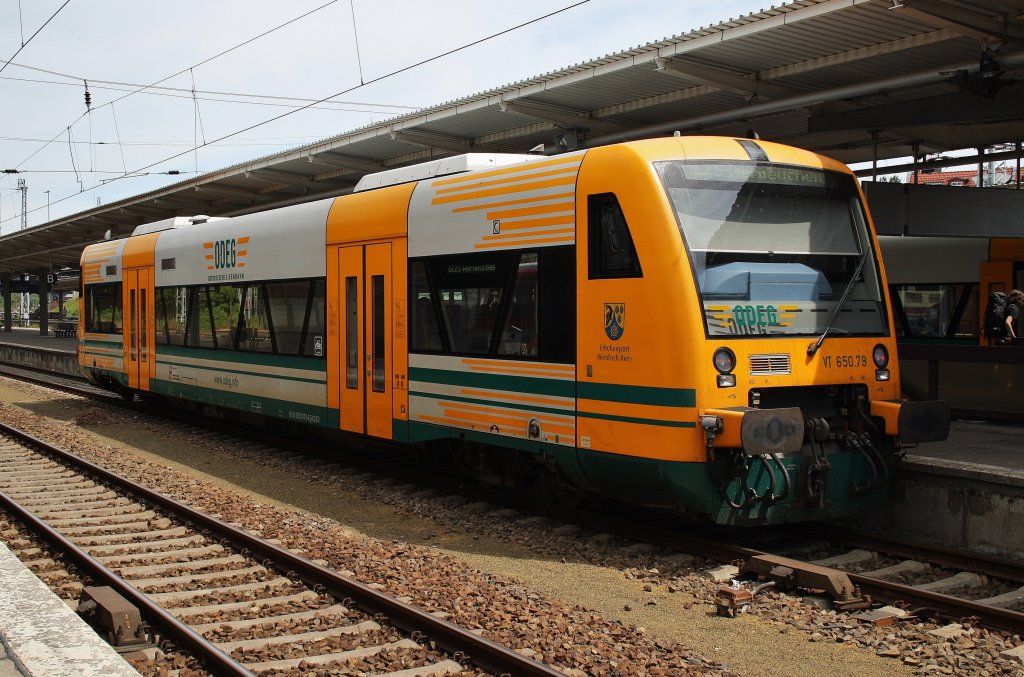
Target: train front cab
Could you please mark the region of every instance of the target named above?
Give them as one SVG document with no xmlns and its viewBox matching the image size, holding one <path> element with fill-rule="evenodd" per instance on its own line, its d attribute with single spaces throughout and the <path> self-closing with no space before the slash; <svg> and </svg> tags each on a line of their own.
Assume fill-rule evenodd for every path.
<svg viewBox="0 0 1024 677">
<path fill-rule="evenodd" d="M 889 465 L 898 444 L 946 437 L 949 415 L 942 403 L 901 403 L 895 346 L 874 239 L 865 216 L 855 248 L 834 261 L 827 280 L 800 260 L 825 264 L 812 256 L 777 257 L 791 266 L 767 265 L 761 269 L 770 281 L 762 289 L 798 288 L 793 297 L 761 298 L 721 283 L 719 298 L 699 294 L 696 284 L 710 285 L 709 273 L 695 270 L 655 164 L 681 158 L 736 167 L 810 167 L 817 182 L 824 170 L 849 176 L 844 168 L 812 154 L 767 143 L 751 145 L 740 139 L 690 139 L 594 149 L 585 159 L 577 189 L 581 226 L 578 230 L 578 452 L 574 462 L 563 462 L 575 481 L 603 493 L 662 508 L 690 510 L 708 515 L 715 522 L 744 524 L 795 521 L 858 513 L 885 501 Z M 852 267 L 861 261 L 874 298 L 858 285 L 830 336 L 810 355 L 808 349 L 823 332 L 829 310 L 836 307 Z M 818 286 L 823 302 L 792 301 Z M 859 331 L 845 318 L 870 315 L 872 320 Z M 864 202 L 850 175 L 847 199 Z M 737 326 L 736 309 L 755 318 L 746 326 Z M 723 353 L 733 357 L 728 371 L 719 362 Z M 721 281 L 731 272 L 726 264 L 718 268 Z M 788 181 L 804 180 L 797 170 Z M 601 272 L 602 255 L 611 268 Z M 748 269 L 747 260 L 734 267 Z"/>
<path fill-rule="evenodd" d="M 130 397 L 134 392 L 148 392 L 150 380 L 155 374 L 155 345 L 153 312 L 154 284 L 154 250 L 157 234 L 149 234 L 90 246 L 84 251 L 82 260 L 83 302 L 78 359 L 84 375 L 95 384 Z"/>
</svg>

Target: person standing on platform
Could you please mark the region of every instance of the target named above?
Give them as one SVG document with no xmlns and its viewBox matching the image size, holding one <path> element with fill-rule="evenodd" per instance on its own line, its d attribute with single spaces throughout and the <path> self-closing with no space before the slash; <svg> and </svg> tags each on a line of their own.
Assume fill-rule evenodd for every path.
<svg viewBox="0 0 1024 677">
<path fill-rule="evenodd" d="M 1018 289 L 1013 289 L 1007 297 L 1007 304 L 1005 316 L 1006 334 L 1006 340 L 1011 343 L 1018 338 L 1018 332 L 1019 328 L 1018 321 L 1024 306 L 1024 292 Z"/>
</svg>

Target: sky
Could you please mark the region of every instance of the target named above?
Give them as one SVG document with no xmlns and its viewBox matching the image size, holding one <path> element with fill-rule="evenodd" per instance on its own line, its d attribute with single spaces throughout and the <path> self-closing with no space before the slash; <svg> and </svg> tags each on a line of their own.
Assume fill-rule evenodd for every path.
<svg viewBox="0 0 1024 677">
<path fill-rule="evenodd" d="M 175 0 L 0 0 L 0 172 L 0 232 L 7 234 L 20 228 L 22 213 L 18 178 L 26 181 L 29 227 L 240 163 L 327 138 L 426 107 L 451 101 L 747 14 L 769 6 L 768 0 L 523 0 L 499 3 L 493 0 Z M 329 102 L 297 111 L 310 102 L 334 96 Z"/>
</svg>

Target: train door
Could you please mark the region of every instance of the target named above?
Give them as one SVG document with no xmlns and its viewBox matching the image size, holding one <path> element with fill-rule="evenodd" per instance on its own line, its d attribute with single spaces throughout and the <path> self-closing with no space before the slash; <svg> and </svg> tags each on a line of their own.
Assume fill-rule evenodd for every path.
<svg viewBox="0 0 1024 677">
<path fill-rule="evenodd" d="M 394 371 L 390 315 L 392 307 L 393 287 L 391 243 L 342 247 L 339 251 L 340 290 L 342 326 L 339 335 L 342 364 L 341 375 L 340 418 L 342 430 L 392 439 L 392 375 Z"/>
<path fill-rule="evenodd" d="M 148 267 L 124 270 L 124 297 L 123 301 L 124 315 L 124 361 L 128 377 L 128 386 L 135 390 L 149 391 L 149 379 L 155 372 L 154 351 L 153 291 L 152 270 Z"/>
</svg>

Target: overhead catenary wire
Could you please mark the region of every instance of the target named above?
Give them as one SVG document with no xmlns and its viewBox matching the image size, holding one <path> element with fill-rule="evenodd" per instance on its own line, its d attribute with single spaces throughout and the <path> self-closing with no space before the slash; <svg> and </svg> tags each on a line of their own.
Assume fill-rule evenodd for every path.
<svg viewBox="0 0 1024 677">
<path fill-rule="evenodd" d="M 7 66 L 48 24 L 70 3 L 70 0 L 66 0 L 27 40 L 25 40 L 22 32 L 22 43 L 18 50 L 0 67 L 0 74 Z M 20 1 L 19 3 L 19 16 L 20 14 Z"/>
<path fill-rule="evenodd" d="M 252 37 L 198 63 L 162 78 L 146 86 L 141 86 L 137 89 L 113 100 L 108 104 L 113 104 L 149 87 L 153 86 L 184 73 L 190 69 L 203 65 L 270 34 L 317 12 L 335 3 L 339 0 L 329 0 L 329 2 L 306 12 L 260 34 Z M 15 167 L 19 167 L 44 149 L 44 147 L 37 150 Z M 21 50 L 20 50 L 0 67 L 0 72 L 9 65 Z M 71 1 L 67 0 L 50 19 L 65 6 Z M 71 125 L 76 124 L 83 116 L 79 116 Z"/>
<path fill-rule="evenodd" d="M 321 103 L 330 99 L 350 93 L 365 86 L 379 82 L 451 55 L 551 17 L 565 12 L 590 2 L 590 0 L 580 0 L 580 1 L 549 13 L 458 47 L 401 68 L 392 71 L 355 86 L 350 87 L 311 103 L 224 135 L 201 145 L 204 146 L 211 145 L 245 132 L 279 120 L 312 107 L 316 103 Z M 143 171 L 191 152 L 194 149 L 189 149 L 140 168 L 135 171 Z"/>
<path fill-rule="evenodd" d="M 212 145 L 297 113 L 334 98 L 348 94 L 370 84 L 377 83 L 454 54 L 566 12 L 589 3 L 591 0 L 580 0 L 569 5 L 513 26 L 411 64 L 394 70 L 367 81 L 361 83 L 265 120 L 245 127 L 206 142 L 195 148 L 191 148 L 136 169 L 124 176 L 112 179 L 108 184 L 143 172 L 161 164 L 188 154 L 199 148 Z M 69 195 L 58 199 L 54 204 L 70 199 L 74 195 Z M 212 58 L 200 63 L 207 63 Z"/>
<path fill-rule="evenodd" d="M 195 89 L 195 93 L 201 101 L 217 101 L 254 105 L 289 105 L 282 103 L 266 103 L 266 100 L 307 103 L 318 100 L 291 96 Z M 93 89 L 123 92 L 136 89 L 138 94 L 153 96 L 173 96 L 180 94 L 191 96 L 191 89 L 158 85 L 140 85 L 140 84 L 89 78 Z M 0 76 L 0 80 L 48 85 L 77 87 L 81 77 L 11 62 L 14 66 L 23 69 L 36 71 L 73 80 L 69 82 L 7 76 Z M 348 106 L 359 106 L 371 108 L 392 109 L 397 111 L 412 110 L 423 107 L 419 105 L 377 103 L 360 101 L 337 101 L 329 100 L 322 104 L 325 108 L 356 112 L 376 112 L 344 107 Z M 245 99 L 257 99 L 260 101 L 237 101 L 212 97 L 235 97 Z"/>
<path fill-rule="evenodd" d="M 353 31 L 357 62 L 358 72 L 361 85 L 364 81 L 362 68 L 357 26 L 354 10 L 354 0 L 349 0 Z"/>
<path fill-rule="evenodd" d="M 117 137 L 117 144 L 119 149 L 122 162 L 123 171 L 127 174 L 127 166 L 124 154 L 124 145 L 121 140 L 115 109 L 112 104 L 110 108 L 111 111 L 115 133 Z"/>
</svg>

